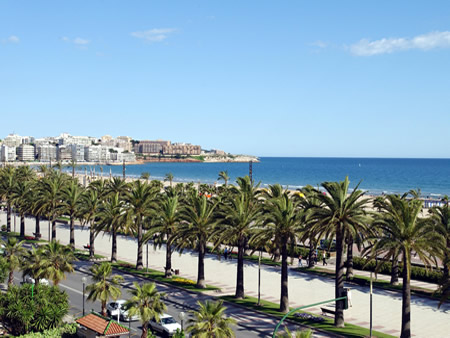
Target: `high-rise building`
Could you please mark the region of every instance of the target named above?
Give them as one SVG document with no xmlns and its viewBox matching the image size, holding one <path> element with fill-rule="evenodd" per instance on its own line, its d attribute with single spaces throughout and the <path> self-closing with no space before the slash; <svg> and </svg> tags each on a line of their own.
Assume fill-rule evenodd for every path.
<svg viewBox="0 0 450 338">
<path fill-rule="evenodd" d="M 36 148 L 37 157 L 39 161 L 44 162 L 48 162 L 57 160 L 57 147 L 53 145 L 45 144 L 41 145 L 38 145 Z"/>
<path fill-rule="evenodd" d="M 60 161 L 68 161 L 72 160 L 72 150 L 71 146 L 63 145 L 59 145 L 57 148 L 57 160 Z"/>
<path fill-rule="evenodd" d="M 135 153 L 148 154 L 159 154 L 163 149 L 163 147 L 167 147 L 170 146 L 171 141 L 155 140 L 157 141 L 144 140 L 140 141 L 139 142 L 139 143 L 135 145 L 134 151 Z"/>
<path fill-rule="evenodd" d="M 69 147 L 71 147 L 72 155 L 72 160 L 77 162 L 81 162 L 85 161 L 85 152 L 84 150 L 85 146 L 80 144 L 73 144 Z"/>
<path fill-rule="evenodd" d="M 0 149 L 1 150 L 0 154 L 0 158 L 2 162 L 8 162 L 15 161 L 16 159 L 16 147 L 10 147 L 6 145 L 2 145 Z"/>
<path fill-rule="evenodd" d="M 35 150 L 34 146 L 31 145 L 21 144 L 17 149 L 18 160 L 21 161 L 25 162 L 26 161 L 34 161 L 35 159 Z"/>
</svg>

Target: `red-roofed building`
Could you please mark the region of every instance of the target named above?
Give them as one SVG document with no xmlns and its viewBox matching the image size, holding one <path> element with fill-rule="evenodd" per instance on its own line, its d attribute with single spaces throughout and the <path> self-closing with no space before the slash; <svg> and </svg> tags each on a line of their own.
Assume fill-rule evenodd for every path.
<svg viewBox="0 0 450 338">
<path fill-rule="evenodd" d="M 91 313 L 76 320 L 77 325 L 78 323 L 77 333 L 79 337 L 93 338 L 108 337 L 118 337 L 129 334 L 129 330 L 125 327 L 113 320 L 102 316 L 94 312 Z"/>
</svg>

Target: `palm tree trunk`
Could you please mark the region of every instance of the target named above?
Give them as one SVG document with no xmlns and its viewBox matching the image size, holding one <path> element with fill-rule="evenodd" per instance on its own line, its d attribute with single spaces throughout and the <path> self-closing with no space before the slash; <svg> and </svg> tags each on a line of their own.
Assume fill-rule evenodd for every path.
<svg viewBox="0 0 450 338">
<path fill-rule="evenodd" d="M 346 270 L 346 280 L 348 280 L 352 279 L 354 275 L 353 268 L 353 240 L 352 237 L 349 241 L 347 249 L 347 253 Z"/>
<path fill-rule="evenodd" d="M 343 257 L 344 239 L 341 226 L 339 223 L 336 230 L 336 259 L 335 282 L 335 298 L 341 297 L 344 285 L 344 281 L 343 277 L 344 273 L 344 262 Z M 336 302 L 335 317 L 335 327 L 344 327 L 344 318 L 343 301 Z"/>
<path fill-rule="evenodd" d="M 411 300 L 410 287 L 410 261 L 407 259 L 411 256 L 403 252 L 403 274 L 402 297 L 402 322 L 401 333 L 400 338 L 407 338 L 411 337 L 411 330 L 410 326 L 411 316 L 411 308 L 410 304 Z"/>
<path fill-rule="evenodd" d="M 35 216 L 35 233 L 38 238 L 40 234 L 40 216 Z"/>
<path fill-rule="evenodd" d="M 171 271 L 172 267 L 171 261 L 172 249 L 168 239 L 166 246 L 166 255 L 165 274 L 165 278 L 170 278 L 172 275 Z"/>
<path fill-rule="evenodd" d="M 198 248 L 198 272 L 197 285 L 195 285 L 199 288 L 204 288 L 206 287 L 205 282 L 204 270 L 204 266 L 205 246 L 206 246 L 204 242 L 203 241 L 199 241 Z"/>
<path fill-rule="evenodd" d="M 10 270 L 9 272 L 8 285 L 8 289 L 9 287 L 10 286 L 11 286 L 13 282 L 13 276 L 14 270 Z"/>
<path fill-rule="evenodd" d="M 392 259 L 391 277 L 390 284 L 393 285 L 397 285 L 398 283 L 399 268 L 398 261 L 398 255 L 394 255 Z"/>
<path fill-rule="evenodd" d="M 314 244 L 312 240 L 313 239 L 310 239 L 309 243 L 309 247 L 308 264 L 308 268 L 313 268 L 314 266 L 314 261 L 313 257 L 314 253 Z"/>
<path fill-rule="evenodd" d="M 148 336 L 148 322 L 144 322 L 146 323 L 143 323 L 142 327 L 142 331 L 141 338 L 147 338 Z"/>
<path fill-rule="evenodd" d="M 95 255 L 95 246 L 94 248 L 95 237 L 94 226 L 91 222 L 90 226 L 90 230 L 89 245 L 89 251 L 90 259 L 93 259 Z"/>
<path fill-rule="evenodd" d="M 112 247 L 111 262 L 117 262 L 117 235 L 115 227 L 112 232 Z"/>
<path fill-rule="evenodd" d="M 138 245 L 137 258 L 136 269 L 139 270 L 143 269 L 143 234 L 142 223 L 141 223 L 139 218 L 137 218 L 136 221 L 138 228 Z"/>
<path fill-rule="evenodd" d="M 7 206 L 7 232 L 11 232 L 11 205 L 8 201 Z"/>
<path fill-rule="evenodd" d="M 287 313 L 289 310 L 288 286 L 288 263 L 287 265 L 288 254 L 286 241 L 283 241 L 282 245 L 281 254 L 282 258 L 281 281 L 281 289 L 280 308 L 280 312 Z"/>
<path fill-rule="evenodd" d="M 243 299 L 245 297 L 244 290 L 244 251 L 245 239 L 246 238 L 242 237 L 239 239 L 238 246 L 237 271 L 237 278 L 236 289 L 235 298 L 239 299 Z"/>
<path fill-rule="evenodd" d="M 54 215 L 52 218 L 52 241 L 56 240 L 56 218 Z"/>
<path fill-rule="evenodd" d="M 101 310 L 102 316 L 107 317 L 106 304 L 105 300 L 104 302 L 103 300 L 101 303 Z"/>
<path fill-rule="evenodd" d="M 25 237 L 25 217 L 22 213 L 20 216 L 20 237 Z"/>
<path fill-rule="evenodd" d="M 72 215 L 70 218 L 70 246 L 72 250 L 75 250 L 75 239 L 74 222 L 74 218 Z"/>
</svg>

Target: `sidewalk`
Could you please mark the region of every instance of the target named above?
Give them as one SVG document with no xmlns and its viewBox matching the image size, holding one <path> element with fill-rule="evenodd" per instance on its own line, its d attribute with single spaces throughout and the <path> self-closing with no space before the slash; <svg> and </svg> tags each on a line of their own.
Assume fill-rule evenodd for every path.
<svg viewBox="0 0 450 338">
<path fill-rule="evenodd" d="M 412 332 L 415 337 L 446 337 L 450 331 L 450 304 L 443 304 L 441 308 L 437 309 L 438 301 L 423 297 L 411 296 L 411 302 Z M 332 279 L 311 274 L 306 274 L 290 269 L 289 284 L 290 307 L 296 307 L 334 298 L 334 280 Z M 394 291 L 375 289 L 373 296 L 373 329 L 396 336 L 400 334 L 401 320 L 401 293 Z M 234 295 L 236 280 L 236 260 L 218 260 L 217 255 L 206 255 L 205 260 L 205 271 L 207 283 L 221 288 L 221 294 Z M 369 328 L 369 287 L 356 286 L 352 285 L 352 300 L 353 306 L 345 312 L 345 322 Z M 280 295 L 280 267 L 262 266 L 261 273 L 261 297 L 266 300 L 278 303 Z M 180 269 L 180 275 L 196 281 L 197 271 L 197 256 L 195 252 L 186 251 L 182 254 L 173 253 L 173 269 Z M 118 236 L 118 255 L 119 259 L 132 263 L 136 262 L 137 244 L 135 239 Z M 258 264 L 253 262 L 245 262 L 244 283 L 247 295 L 257 297 L 258 275 Z M 165 264 L 165 246 L 155 250 L 149 244 L 149 268 L 162 271 Z M 99 235 L 96 240 L 96 253 L 110 257 L 111 241 L 108 235 Z M 89 231 L 76 226 L 76 247 L 81 249 L 88 243 Z M 69 243 L 69 226 L 57 225 L 57 238 L 63 243 Z M 31 235 L 34 231 L 34 219 L 26 219 L 26 233 Z M 44 239 L 47 239 L 48 222 L 41 222 L 41 230 Z M 0 224 L 6 224 L 6 215 L 0 214 Z M 320 306 L 308 310 L 311 312 L 321 314 Z M 144 248 L 144 268 L 146 265 L 146 248 Z M 330 265 L 330 271 L 335 268 Z M 358 270 L 355 274 L 361 274 Z M 17 218 L 17 228 L 19 223 Z"/>
<path fill-rule="evenodd" d="M 411 280 L 410 285 L 416 287 L 424 288 L 435 291 L 438 287 L 438 285 L 434 283 L 426 282 L 415 280 Z M 318 262 L 315 267 L 335 273 L 336 266 L 334 258 L 326 260 L 327 265 L 323 266 L 322 262 Z M 390 282 L 391 276 L 389 275 L 377 273 L 377 274 L 373 273 L 373 281 L 385 281 Z M 354 269 L 354 275 L 358 275 L 370 278 L 370 271 L 360 270 Z M 399 279 L 399 283 L 402 283 L 402 277 L 400 274 Z M 293 261 L 298 264 L 298 260 L 296 259 Z"/>
</svg>

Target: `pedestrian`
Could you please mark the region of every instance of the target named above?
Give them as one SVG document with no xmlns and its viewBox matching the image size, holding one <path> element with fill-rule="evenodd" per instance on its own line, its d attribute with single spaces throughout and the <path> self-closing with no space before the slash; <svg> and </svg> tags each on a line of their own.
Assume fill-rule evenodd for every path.
<svg viewBox="0 0 450 338">
<path fill-rule="evenodd" d="M 324 251 L 322 259 L 323 265 L 324 266 L 328 265 L 327 264 L 326 259 L 326 255 Z"/>
<path fill-rule="evenodd" d="M 224 253 L 224 259 L 227 260 L 228 254 L 227 246 L 226 248 L 225 246 Z"/>
<path fill-rule="evenodd" d="M 299 255 L 298 261 L 298 265 L 299 267 L 303 267 L 302 259 L 302 255 Z"/>
</svg>

